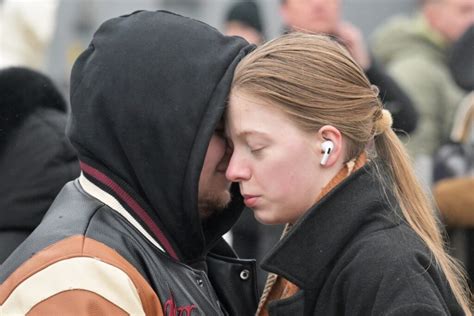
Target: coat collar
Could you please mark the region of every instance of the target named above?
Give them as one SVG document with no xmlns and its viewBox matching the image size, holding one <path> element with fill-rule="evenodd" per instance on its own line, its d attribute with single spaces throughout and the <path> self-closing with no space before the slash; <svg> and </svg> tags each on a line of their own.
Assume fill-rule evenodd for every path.
<svg viewBox="0 0 474 316">
<path fill-rule="evenodd" d="M 302 289 L 309 289 L 317 287 L 318 281 L 331 266 L 343 250 L 368 223 L 379 217 L 390 217 L 389 222 L 394 224 L 401 219 L 395 217 L 394 213 L 380 210 L 389 210 L 392 203 L 388 203 L 385 194 L 391 196 L 389 200 L 394 201 L 390 193 L 384 193 L 380 182 L 375 173 L 374 163 L 370 162 L 347 178 L 326 195 L 315 205 L 293 226 L 291 230 L 273 249 L 264 259 L 262 263 L 262 268 L 282 276 Z M 370 227 L 374 230 L 379 227 Z"/>
</svg>

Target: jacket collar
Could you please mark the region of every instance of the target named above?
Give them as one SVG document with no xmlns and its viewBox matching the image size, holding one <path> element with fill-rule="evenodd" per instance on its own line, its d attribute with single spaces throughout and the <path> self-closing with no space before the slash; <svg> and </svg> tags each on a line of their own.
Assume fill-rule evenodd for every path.
<svg viewBox="0 0 474 316">
<path fill-rule="evenodd" d="M 114 196 L 103 190 L 92 182 L 81 172 L 80 178 L 78 178 L 80 185 L 85 192 L 98 200 L 108 206 L 113 210 L 118 213 L 124 218 L 133 226 L 148 240 L 162 252 L 166 253 L 162 245 L 146 231 L 142 225 L 127 211 Z"/>
<path fill-rule="evenodd" d="M 369 162 L 338 185 L 315 205 L 296 223 L 285 237 L 281 239 L 268 255 L 263 259 L 262 268 L 282 276 L 302 289 L 313 289 L 319 286 L 318 280 L 324 276 L 334 261 L 348 244 L 362 228 L 366 224 L 381 216 L 385 217 L 389 216 L 392 223 L 398 220 L 393 218 L 392 213 L 382 213 L 380 209 L 391 209 L 386 201 L 381 184 L 376 177 L 373 162 Z"/>
</svg>

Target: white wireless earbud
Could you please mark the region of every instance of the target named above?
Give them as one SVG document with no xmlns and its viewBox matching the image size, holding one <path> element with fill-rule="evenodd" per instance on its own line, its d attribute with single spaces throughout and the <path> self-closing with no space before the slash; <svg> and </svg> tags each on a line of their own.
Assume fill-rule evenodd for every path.
<svg viewBox="0 0 474 316">
<path fill-rule="evenodd" d="M 322 153 L 323 151 L 323 156 L 321 160 L 320 164 L 324 166 L 326 164 L 330 154 L 332 151 L 334 147 L 334 143 L 331 141 L 324 141 L 321 145 Z"/>
</svg>

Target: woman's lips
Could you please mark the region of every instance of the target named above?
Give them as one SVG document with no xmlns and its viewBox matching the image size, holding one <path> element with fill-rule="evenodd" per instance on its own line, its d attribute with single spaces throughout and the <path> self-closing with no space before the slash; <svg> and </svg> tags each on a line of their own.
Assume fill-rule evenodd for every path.
<svg viewBox="0 0 474 316">
<path fill-rule="evenodd" d="M 243 195 L 244 200 L 244 204 L 248 207 L 251 208 L 255 206 L 258 200 L 259 196 L 251 195 Z"/>
</svg>

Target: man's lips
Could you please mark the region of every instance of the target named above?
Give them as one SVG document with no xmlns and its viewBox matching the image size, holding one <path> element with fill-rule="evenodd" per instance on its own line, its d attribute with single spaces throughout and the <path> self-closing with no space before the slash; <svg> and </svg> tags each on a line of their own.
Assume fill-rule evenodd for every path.
<svg viewBox="0 0 474 316">
<path fill-rule="evenodd" d="M 248 207 L 251 208 L 255 206 L 258 200 L 259 196 L 254 195 L 250 195 L 244 194 L 243 196 L 244 200 L 244 204 Z"/>
</svg>

